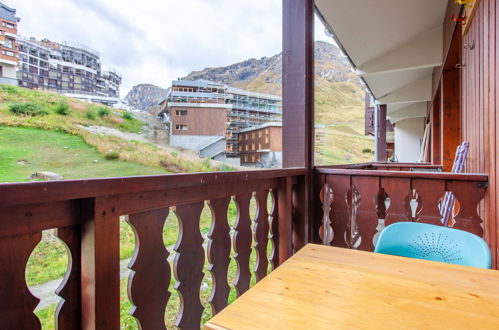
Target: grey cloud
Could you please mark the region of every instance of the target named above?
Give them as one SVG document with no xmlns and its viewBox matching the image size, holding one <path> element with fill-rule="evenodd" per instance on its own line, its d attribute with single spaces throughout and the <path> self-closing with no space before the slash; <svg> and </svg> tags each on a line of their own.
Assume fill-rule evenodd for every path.
<svg viewBox="0 0 499 330">
<path fill-rule="evenodd" d="M 122 93 L 126 93 L 133 85 L 148 82 L 165 86 L 172 80 L 187 74 L 193 70 L 199 70 L 206 67 L 227 65 L 247 59 L 273 55 L 281 50 L 281 0 L 139 0 L 29 0 L 16 0 L 15 6 L 21 19 L 21 29 L 24 34 L 50 38 L 57 41 L 68 40 L 82 43 L 99 50 L 104 68 L 113 67 L 119 70 L 123 75 Z M 50 17 L 51 24 L 46 24 L 46 17 Z"/>
</svg>

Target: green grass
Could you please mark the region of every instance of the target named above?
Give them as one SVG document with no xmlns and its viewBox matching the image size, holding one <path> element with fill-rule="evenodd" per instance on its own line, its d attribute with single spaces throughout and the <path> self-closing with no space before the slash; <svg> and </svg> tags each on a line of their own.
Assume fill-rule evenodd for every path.
<svg viewBox="0 0 499 330">
<path fill-rule="evenodd" d="M 207 172 L 217 170 L 211 163 L 200 160 L 188 160 L 145 142 L 129 141 L 112 135 L 96 135 L 85 130 L 80 126 L 102 126 L 132 133 L 139 133 L 143 127 L 143 123 L 124 111 L 103 106 L 84 102 L 51 93 L 4 85 L 0 85 L 0 126 L 35 128 L 80 136 L 84 142 L 97 150 L 100 154 L 118 154 L 118 157 L 111 158 L 142 165 L 151 168 L 157 168 L 153 173 Z M 103 176 L 127 176 L 136 171 L 132 170 L 120 172 L 117 168 L 113 175 L 105 174 L 93 174 L 82 177 Z M 45 115 L 31 115 L 27 113 L 40 113 Z M 142 174 L 151 174 L 150 171 L 145 170 Z M 12 107 L 17 110 L 13 114 Z M 0 155 L 6 157 L 10 156 Z"/>
<path fill-rule="evenodd" d="M 139 132 L 143 124 L 139 120 L 132 118 L 126 120 L 122 118 L 124 111 L 101 105 L 97 105 L 81 101 L 52 93 L 27 89 L 19 87 L 0 85 L 0 125 L 40 128 L 72 133 L 76 132 L 75 125 L 89 125 L 104 126 L 119 129 L 126 132 Z M 43 116 L 38 115 L 29 117 L 14 115 L 12 108 L 17 109 L 15 112 L 21 115 L 25 112 L 32 113 L 37 113 L 42 112 Z"/>
<path fill-rule="evenodd" d="M 46 171 L 55 172 L 62 175 L 66 179 L 109 177 L 162 174 L 168 173 L 158 167 L 147 166 L 135 163 L 116 160 L 107 160 L 105 156 L 86 144 L 80 137 L 52 131 L 18 127 L 0 127 L 0 182 L 16 182 L 27 181 L 29 176 L 35 172 Z"/>
<path fill-rule="evenodd" d="M 12 114 L 19 116 L 43 116 L 48 114 L 48 112 L 42 109 L 38 104 L 30 102 L 22 103 L 16 103 L 18 102 L 9 104 L 8 109 Z"/>
<path fill-rule="evenodd" d="M 342 82 L 330 83 L 321 79 L 316 83 L 315 94 L 315 120 L 317 124 L 321 124 L 327 127 L 321 130 L 324 135 L 320 140 L 316 140 L 316 144 L 320 152 L 316 159 L 317 165 L 327 165 L 368 162 L 373 160 L 373 155 L 369 153 L 363 153 L 362 150 L 369 149 L 374 149 L 374 140 L 372 137 L 364 136 L 364 128 L 365 112 L 364 107 L 363 92 L 357 85 L 347 82 Z"/>
<path fill-rule="evenodd" d="M 54 318 L 55 311 L 57 306 L 58 305 L 54 304 L 46 308 L 40 310 L 34 313 L 37 315 L 41 322 L 41 328 L 45 330 L 51 329 L 49 330 L 55 329 Z"/>
</svg>

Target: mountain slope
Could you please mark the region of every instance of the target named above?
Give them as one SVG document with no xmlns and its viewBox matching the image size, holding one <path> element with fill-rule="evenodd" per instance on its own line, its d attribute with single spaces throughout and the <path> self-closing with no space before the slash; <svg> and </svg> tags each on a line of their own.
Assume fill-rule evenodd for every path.
<svg viewBox="0 0 499 330">
<path fill-rule="evenodd" d="M 223 67 L 213 68 L 209 68 L 199 71 L 194 71 L 182 79 L 188 80 L 205 79 L 258 92 L 263 92 L 280 95 L 281 91 L 282 53 L 269 57 L 263 57 L 260 59 L 251 59 Z M 329 43 L 321 41 L 315 41 L 315 54 L 316 84 L 319 86 L 326 83 L 350 83 L 355 86 L 360 90 L 360 85 L 356 76 L 352 71 L 348 62 L 337 47 Z"/>
<path fill-rule="evenodd" d="M 322 130 L 324 135 L 317 143 L 320 153 L 317 159 L 319 164 L 333 164 L 351 162 L 363 162 L 372 160 L 373 139 L 363 135 L 364 115 L 364 108 L 363 104 L 364 92 L 355 73 L 351 69 L 350 64 L 337 47 L 332 44 L 321 41 L 315 41 L 315 122 L 326 127 Z M 264 57 L 260 59 L 251 59 L 223 67 L 205 69 L 193 72 L 183 78 L 188 80 L 205 79 L 256 92 L 268 93 L 278 95 L 282 95 L 282 54 L 278 54 L 271 57 Z"/>
<path fill-rule="evenodd" d="M 150 84 L 140 84 L 135 86 L 129 91 L 125 97 L 125 101 L 131 106 L 135 108 L 140 110 L 147 111 L 152 107 L 157 106 L 158 102 L 165 98 L 168 92 L 168 89 L 164 89 L 158 86 Z"/>
</svg>

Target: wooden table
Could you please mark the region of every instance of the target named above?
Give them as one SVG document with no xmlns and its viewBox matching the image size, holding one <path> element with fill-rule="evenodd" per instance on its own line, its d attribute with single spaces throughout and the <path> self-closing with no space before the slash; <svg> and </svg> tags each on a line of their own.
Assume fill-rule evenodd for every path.
<svg viewBox="0 0 499 330">
<path fill-rule="evenodd" d="M 206 329 L 405 329 L 499 329 L 499 271 L 481 269 L 360 251 L 309 244 L 204 325 Z"/>
</svg>

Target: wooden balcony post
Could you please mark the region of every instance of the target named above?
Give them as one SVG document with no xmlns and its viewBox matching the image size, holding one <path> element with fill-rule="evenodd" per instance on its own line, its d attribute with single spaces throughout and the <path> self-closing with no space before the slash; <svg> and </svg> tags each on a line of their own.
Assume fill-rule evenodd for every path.
<svg viewBox="0 0 499 330">
<path fill-rule="evenodd" d="M 440 110 L 441 132 L 442 153 L 441 162 L 443 166 L 443 170 L 447 172 L 451 172 L 457 146 L 461 143 L 461 136 L 460 93 L 460 70 L 455 68 L 450 70 L 445 70 L 442 75 L 441 82 L 441 92 L 440 99 L 441 105 Z M 473 153 L 471 149 L 469 158 L 473 158 Z"/>
<path fill-rule="evenodd" d="M 432 103 L 431 126 L 431 138 L 432 142 L 431 155 L 431 162 L 437 165 L 441 164 L 441 137 L 440 104 L 440 91 L 438 91 L 435 98 Z"/>
<path fill-rule="evenodd" d="M 283 88 L 282 92 L 283 100 L 283 167 L 305 167 L 307 171 L 303 182 L 297 186 L 299 199 L 299 217 L 295 218 L 294 228 L 300 238 L 304 238 L 303 244 L 310 241 L 309 223 L 312 218 L 312 172 L 314 164 L 314 35 L 314 0 L 283 0 L 283 62 L 282 81 Z M 292 205 L 286 205 L 290 209 L 286 212 L 292 212 Z M 279 212 L 285 205 L 279 204 Z M 283 239 L 283 233 L 280 233 L 280 238 Z M 284 219 L 292 219 L 285 215 Z"/>
<path fill-rule="evenodd" d="M 376 111 L 375 131 L 376 149 L 376 162 L 387 162 L 387 152 L 386 131 L 387 105 L 378 105 Z"/>
<path fill-rule="evenodd" d="M 314 0 L 283 0 L 283 69 L 282 73 L 283 119 L 283 161 L 284 167 L 313 167 L 314 146 Z"/>
<path fill-rule="evenodd" d="M 82 210 L 85 214 L 82 226 L 81 253 L 81 276 L 82 308 L 82 329 L 120 329 L 120 294 L 119 290 L 120 280 L 119 249 L 119 217 L 111 197 L 90 199 L 83 202 Z"/>
</svg>

